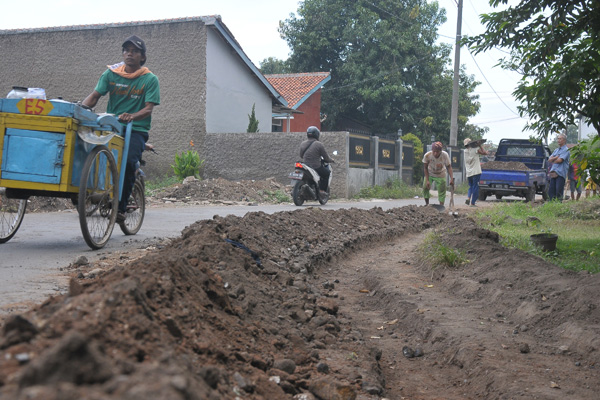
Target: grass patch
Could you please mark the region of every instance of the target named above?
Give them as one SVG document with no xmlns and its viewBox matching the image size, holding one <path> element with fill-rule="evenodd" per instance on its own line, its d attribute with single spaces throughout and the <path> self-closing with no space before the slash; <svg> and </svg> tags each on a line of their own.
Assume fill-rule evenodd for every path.
<svg viewBox="0 0 600 400">
<path fill-rule="evenodd" d="M 457 195 L 467 195 L 469 187 L 468 184 L 463 182 L 463 183 L 455 185 L 455 189 L 454 194 Z"/>
<path fill-rule="evenodd" d="M 266 201 L 274 203 L 287 203 L 292 201 L 291 197 L 283 190 L 278 189 L 274 191 L 268 190 L 259 190 L 257 193 L 263 197 Z"/>
<path fill-rule="evenodd" d="M 421 185 L 417 186 L 409 185 L 397 178 L 388 180 L 384 185 L 377 185 L 370 187 L 363 187 L 358 194 L 353 197 L 356 199 L 368 199 L 372 198 L 379 199 L 404 199 L 413 198 L 416 196 L 423 197 L 423 190 Z M 468 192 L 468 184 L 464 183 L 455 186 L 455 195 L 466 195 Z"/>
<path fill-rule="evenodd" d="M 468 262 L 468 260 L 463 251 L 449 247 L 444 244 L 439 233 L 435 232 L 429 232 L 420 247 L 421 254 L 423 254 L 423 259 L 432 264 L 433 268 L 440 266 L 451 268 L 457 267 Z"/>
<path fill-rule="evenodd" d="M 582 199 L 576 202 L 566 201 L 562 203 L 554 202 L 547 202 L 540 206 L 532 207 L 530 203 L 519 203 L 501 204 L 492 208 L 479 210 L 477 214 L 478 225 L 496 232 L 502 237 L 501 243 L 507 247 L 517 248 L 537 255 L 563 268 L 577 271 L 584 270 L 594 273 L 600 272 L 600 198 L 593 199 Z M 544 232 L 554 233 L 558 235 L 557 250 L 550 252 L 545 252 L 533 245 L 530 239 L 530 235 Z"/>
<path fill-rule="evenodd" d="M 363 187 L 358 194 L 353 197 L 357 199 L 364 198 L 391 199 L 401 199 L 412 198 L 416 196 L 423 196 L 423 191 L 421 187 L 413 186 L 406 184 L 405 182 L 398 179 L 392 179 L 394 180 L 389 180 L 383 185 L 378 185 L 370 187 Z"/>
<path fill-rule="evenodd" d="M 146 196 L 150 196 L 153 193 L 161 190 L 165 188 L 170 187 L 176 184 L 180 184 L 181 180 L 177 176 L 173 175 L 162 175 L 164 176 L 153 179 L 145 181 Z"/>
</svg>

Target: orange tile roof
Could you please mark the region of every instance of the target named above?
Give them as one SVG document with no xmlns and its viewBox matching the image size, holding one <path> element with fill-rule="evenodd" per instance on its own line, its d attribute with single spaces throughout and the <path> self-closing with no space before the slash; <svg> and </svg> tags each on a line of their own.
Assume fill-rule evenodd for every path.
<svg viewBox="0 0 600 400">
<path fill-rule="evenodd" d="M 268 81 L 284 98 L 288 103 L 288 107 L 295 108 L 298 102 L 305 98 L 310 93 L 324 84 L 324 82 L 329 80 L 330 72 L 314 72 L 312 73 L 280 74 L 265 75 L 265 77 Z"/>
</svg>

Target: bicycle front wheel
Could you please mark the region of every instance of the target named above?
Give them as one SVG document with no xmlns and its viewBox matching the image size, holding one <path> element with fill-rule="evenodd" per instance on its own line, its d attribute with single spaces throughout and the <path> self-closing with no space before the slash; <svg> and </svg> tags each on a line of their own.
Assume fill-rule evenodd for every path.
<svg viewBox="0 0 600 400">
<path fill-rule="evenodd" d="M 4 243 L 10 240 L 16 233 L 19 228 L 24 216 L 26 210 L 27 202 L 26 200 L 8 198 L 6 195 L 6 188 L 0 188 L 0 243 Z"/>
<path fill-rule="evenodd" d="M 118 210 L 118 197 L 119 191 L 118 184 L 119 180 L 116 163 L 113 155 L 106 146 L 97 146 L 90 153 L 86 159 L 82 172 L 79 190 L 78 203 L 78 210 L 81 228 L 84 239 L 91 249 L 101 249 L 109 239 L 114 228 Z"/>
</svg>

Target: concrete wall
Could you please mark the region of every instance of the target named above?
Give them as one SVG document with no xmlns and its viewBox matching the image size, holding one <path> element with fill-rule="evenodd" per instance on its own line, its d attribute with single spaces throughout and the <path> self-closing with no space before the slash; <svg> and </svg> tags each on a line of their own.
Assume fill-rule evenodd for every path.
<svg viewBox="0 0 600 400">
<path fill-rule="evenodd" d="M 273 177 L 277 181 L 283 184 L 290 184 L 289 173 L 293 172 L 295 162 L 299 160 L 299 151 L 300 145 L 306 138 L 306 133 L 271 133 L 260 133 L 207 133 L 204 148 L 201 155 L 205 162 L 204 178 L 213 178 L 220 177 L 230 180 L 260 180 Z M 348 136 L 347 132 L 327 132 L 321 134 L 321 140 L 328 152 L 336 161 L 333 165 L 332 195 L 346 199 L 348 192 L 347 146 Z M 337 156 L 332 156 L 335 150 L 339 151 Z"/>
<path fill-rule="evenodd" d="M 368 187 L 372 186 L 373 181 L 374 177 L 374 169 L 368 168 L 349 168 L 348 179 L 348 198 L 352 197 L 360 192 L 363 187 Z"/>
<path fill-rule="evenodd" d="M 302 132 L 288 133 L 257 133 L 206 133 L 205 145 L 200 157 L 205 160 L 205 167 L 203 177 L 207 179 L 220 177 L 230 180 L 259 180 L 272 178 L 285 185 L 291 184 L 288 174 L 294 170 L 294 163 L 299 160 L 299 146 L 306 138 L 306 134 Z M 337 161 L 333 165 L 332 194 L 339 198 L 349 198 L 357 194 L 361 188 L 375 185 L 384 185 L 388 180 L 399 179 L 399 174 L 397 170 L 392 170 L 368 168 L 350 168 L 348 155 L 349 141 L 349 132 L 322 132 L 321 139 L 330 156 L 335 150 L 339 154 L 332 157 Z M 413 172 L 409 170 L 405 172 L 409 175 Z"/>
<path fill-rule="evenodd" d="M 376 172 L 374 168 L 349 168 L 348 175 L 348 198 L 352 197 L 359 193 L 362 188 L 373 186 L 374 181 L 376 185 L 383 186 L 387 181 L 399 179 L 399 175 L 397 170 L 378 169 Z"/>
<path fill-rule="evenodd" d="M 0 65 L 0 96 L 5 97 L 13 86 L 40 87 L 46 89 L 47 99 L 61 97 L 69 101 L 83 100 L 94 88 L 100 76 L 106 69 L 107 65 L 122 61 L 121 47 L 124 40 L 134 33 L 146 41 L 147 49 L 147 67 L 158 76 L 161 88 L 161 104 L 154 109 L 150 141 L 156 145 L 160 156 L 147 156 L 146 171 L 162 174 L 169 171 L 175 152 L 189 149 L 190 139 L 199 144 L 206 129 L 205 119 L 206 111 L 206 27 L 200 20 L 166 23 L 146 23 L 116 24 L 42 29 L 14 32 L 0 32 L 0 46 L 2 57 Z M 103 113 L 106 109 L 106 98 L 97 104 L 96 111 Z"/>
<path fill-rule="evenodd" d="M 246 65 L 242 63 L 238 55 L 232 51 L 230 46 L 214 30 L 208 29 L 207 56 L 207 90 L 206 131 L 214 133 L 239 132 L 246 132 L 253 104 L 255 104 L 255 115 L 259 122 L 259 132 L 271 132 L 272 101 L 269 94 L 263 85 Z"/>
</svg>

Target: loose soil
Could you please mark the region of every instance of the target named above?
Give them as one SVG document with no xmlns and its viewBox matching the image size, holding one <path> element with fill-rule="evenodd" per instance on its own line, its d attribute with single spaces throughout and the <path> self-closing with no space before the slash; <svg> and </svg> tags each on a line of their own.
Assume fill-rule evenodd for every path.
<svg viewBox="0 0 600 400">
<path fill-rule="evenodd" d="M 599 356 L 600 337 L 599 276 L 562 270 L 538 257 L 500 246 L 497 234 L 479 228 L 465 211 L 454 217 L 423 205 L 388 210 L 324 210 L 314 206 L 270 215 L 258 211 L 242 217 L 217 217 L 188 226 L 181 236 L 160 247 L 84 265 L 75 262 L 68 269 L 72 277 L 68 294 L 51 298 L 27 312 L 4 318 L 0 340 L 0 398 L 5 399 L 369 399 L 596 399 L 600 389 Z M 469 262 L 453 268 L 433 265 L 422 259 L 424 238 L 436 234 L 448 248 L 463 251 Z"/>
<path fill-rule="evenodd" d="M 489 170 L 500 170 L 521 171 L 527 171 L 531 169 L 521 162 L 509 161 L 489 161 L 481 165 L 482 169 Z"/>
</svg>

